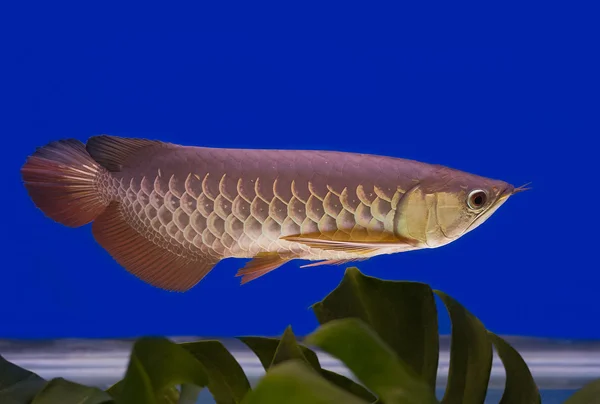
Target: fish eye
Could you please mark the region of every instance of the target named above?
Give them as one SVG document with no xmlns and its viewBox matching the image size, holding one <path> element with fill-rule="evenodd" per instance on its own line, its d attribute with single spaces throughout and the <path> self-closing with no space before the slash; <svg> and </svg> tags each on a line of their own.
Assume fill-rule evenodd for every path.
<svg viewBox="0 0 600 404">
<path fill-rule="evenodd" d="M 469 194 L 467 201 L 469 208 L 473 210 L 478 210 L 482 208 L 486 204 L 487 200 L 487 193 L 482 190 L 472 190 Z"/>
</svg>

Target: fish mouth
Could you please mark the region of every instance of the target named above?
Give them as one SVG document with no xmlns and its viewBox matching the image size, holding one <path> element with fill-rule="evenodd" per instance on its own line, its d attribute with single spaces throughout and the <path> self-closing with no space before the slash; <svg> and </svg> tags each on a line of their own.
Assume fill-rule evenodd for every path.
<svg viewBox="0 0 600 404">
<path fill-rule="evenodd" d="M 487 210 L 494 208 L 493 207 L 497 204 L 504 201 L 509 197 L 518 193 L 526 191 L 532 189 L 532 188 L 528 186 L 532 183 L 528 182 L 518 187 L 509 186 L 504 189 L 499 195 L 496 200 L 486 211 L 482 212 L 483 215 Z"/>
<path fill-rule="evenodd" d="M 528 186 L 532 183 L 530 182 L 529 182 L 513 189 L 511 193 L 511 195 L 513 195 L 520 192 L 526 191 L 531 189 L 532 188 Z"/>
<path fill-rule="evenodd" d="M 504 189 L 499 195 L 494 203 L 486 210 L 481 213 L 478 217 L 484 214 L 491 209 L 492 209 L 497 205 L 502 203 L 511 196 L 521 192 L 523 192 L 532 189 L 528 186 L 532 183 L 528 182 L 518 187 L 509 186 Z"/>
<path fill-rule="evenodd" d="M 481 215 L 493 208 L 499 203 L 502 203 L 511 196 L 522 191 L 515 191 L 519 188 L 507 187 L 508 188 L 504 189 L 502 193 L 500 193 L 495 202 L 488 207 L 489 208 L 485 210 L 479 215 Z"/>
</svg>

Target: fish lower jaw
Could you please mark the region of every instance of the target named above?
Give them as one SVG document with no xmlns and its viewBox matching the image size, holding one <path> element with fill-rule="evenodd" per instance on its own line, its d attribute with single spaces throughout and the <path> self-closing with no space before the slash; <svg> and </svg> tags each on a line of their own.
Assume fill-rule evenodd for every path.
<svg viewBox="0 0 600 404">
<path fill-rule="evenodd" d="M 426 248 L 430 249 L 439 248 L 447 245 L 455 241 L 455 239 L 451 239 L 446 238 L 442 239 L 438 239 L 429 241 L 422 246 L 421 248 Z"/>
</svg>

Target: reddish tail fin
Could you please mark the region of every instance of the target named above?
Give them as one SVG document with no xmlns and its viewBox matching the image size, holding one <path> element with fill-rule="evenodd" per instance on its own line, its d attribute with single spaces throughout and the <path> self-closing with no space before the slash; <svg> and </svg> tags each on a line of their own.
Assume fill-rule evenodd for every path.
<svg viewBox="0 0 600 404">
<path fill-rule="evenodd" d="M 103 212 L 109 202 L 102 199 L 97 187 L 99 176 L 109 175 L 107 170 L 94 161 L 87 151 L 84 144 L 74 138 L 51 143 L 39 149 L 27 159 L 21 170 L 22 177 L 29 194 L 36 206 L 43 211 L 45 215 L 62 224 L 71 227 L 77 227 L 82 226 L 92 221 Z"/>
</svg>

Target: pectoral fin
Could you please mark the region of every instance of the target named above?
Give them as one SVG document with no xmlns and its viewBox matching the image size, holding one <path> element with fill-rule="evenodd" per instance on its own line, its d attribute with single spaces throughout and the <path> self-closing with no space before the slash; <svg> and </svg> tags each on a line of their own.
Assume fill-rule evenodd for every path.
<svg viewBox="0 0 600 404">
<path fill-rule="evenodd" d="M 345 264 L 350 262 L 363 261 L 369 258 L 367 257 L 365 258 L 346 259 L 336 260 L 328 260 L 320 261 L 313 263 L 300 266 L 300 268 L 304 268 L 320 266 L 325 265 L 340 265 Z"/>
<path fill-rule="evenodd" d="M 394 237 L 388 237 L 388 239 L 381 241 L 371 241 L 367 240 L 361 241 L 355 241 L 328 239 L 319 238 L 318 235 L 295 235 L 282 237 L 282 239 L 286 241 L 300 243 L 316 249 L 335 251 L 340 251 L 359 254 L 370 255 L 385 248 L 396 248 L 403 246 L 412 247 L 413 245 L 409 240 L 405 240 Z"/>
</svg>

